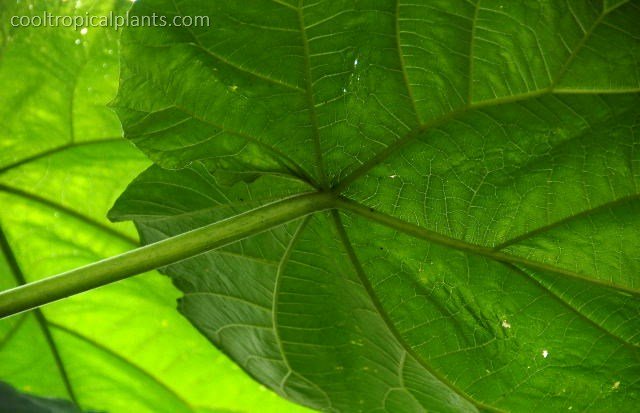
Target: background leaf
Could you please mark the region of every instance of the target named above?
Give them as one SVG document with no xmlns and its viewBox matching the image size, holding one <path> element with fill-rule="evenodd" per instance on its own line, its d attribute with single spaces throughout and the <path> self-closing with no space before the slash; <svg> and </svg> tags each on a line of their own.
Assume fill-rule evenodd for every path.
<svg viewBox="0 0 640 413">
<path fill-rule="evenodd" d="M 250 3 L 152 0 L 134 5 L 135 14 L 211 15 L 213 27 L 129 29 L 124 36 L 122 84 L 115 104 L 127 137 L 161 166 L 186 169 L 171 172 L 154 166 L 134 181 L 112 210 L 112 219 L 134 219 L 144 242 L 153 242 L 226 217 L 256 205 L 309 188 L 284 185 L 286 179 L 342 194 L 340 213 L 321 213 L 165 269 L 185 295 L 179 308 L 197 328 L 251 374 L 282 395 L 315 408 L 330 411 L 633 411 L 640 397 L 638 335 L 640 307 L 639 205 L 640 43 L 640 9 L 636 1 L 358 1 L 305 2 L 256 0 Z M 251 157 L 239 151 L 245 169 L 259 172 L 260 179 L 222 182 L 220 173 L 236 173 L 236 167 L 224 161 L 231 142 L 255 152 Z M 268 160 L 283 167 L 261 167 Z"/>
<path fill-rule="evenodd" d="M 149 165 L 147 160 L 122 138 L 119 121 L 106 105 L 116 95 L 118 72 L 118 33 L 112 29 L 88 28 L 86 35 L 71 28 L 10 28 L 10 15 L 41 15 L 45 10 L 56 15 L 102 15 L 112 10 L 122 13 L 131 3 L 118 1 L 60 2 L 57 1 L 2 2 L 0 11 L 3 33 L 0 66 L 0 116 L 3 127 L 0 136 L 0 290 L 7 289 L 130 250 L 138 244 L 132 225 L 113 225 L 106 220 L 106 212 L 130 180 Z M 155 274 L 147 274 L 0 322 L 0 377 L 21 392 L 76 401 L 85 411 L 92 409 L 113 412 L 245 412 L 259 410 L 267 412 L 304 411 L 281 400 L 248 377 L 196 333 L 174 310 L 177 293 L 166 279 Z M 8 408 L 8 393 L 0 394 L 0 410 Z"/>
<path fill-rule="evenodd" d="M 7 413 L 77 413 L 81 411 L 74 405 L 70 402 L 63 400 L 43 398 L 34 396 L 29 396 L 19 393 L 9 386 L 0 382 L 0 400 L 2 400 L 2 405 L 0 405 L 0 412 Z"/>
</svg>

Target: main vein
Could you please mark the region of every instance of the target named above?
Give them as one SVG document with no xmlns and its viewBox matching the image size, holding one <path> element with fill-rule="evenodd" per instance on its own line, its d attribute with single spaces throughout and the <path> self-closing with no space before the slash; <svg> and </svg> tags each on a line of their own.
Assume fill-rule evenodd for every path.
<svg viewBox="0 0 640 413">
<path fill-rule="evenodd" d="M 515 265 L 521 265 L 542 271 L 546 271 L 593 284 L 617 290 L 640 297 L 640 290 L 592 278 L 579 273 L 537 261 L 532 260 L 493 249 L 469 243 L 465 241 L 449 237 L 374 210 L 358 203 L 341 197 L 337 202 L 339 207 L 357 214 L 375 222 L 412 236 L 469 253 L 486 257 L 495 261 Z"/>
</svg>

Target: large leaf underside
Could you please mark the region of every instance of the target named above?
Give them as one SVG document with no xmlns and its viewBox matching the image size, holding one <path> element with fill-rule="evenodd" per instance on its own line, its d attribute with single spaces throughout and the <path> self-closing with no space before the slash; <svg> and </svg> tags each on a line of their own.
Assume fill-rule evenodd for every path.
<svg viewBox="0 0 640 413">
<path fill-rule="evenodd" d="M 115 205 L 113 219 L 134 219 L 144 242 L 154 242 L 296 193 L 329 189 L 340 195 L 339 210 L 320 213 L 165 269 L 185 295 L 179 307 L 197 328 L 253 376 L 286 397 L 319 410 L 378 412 L 461 411 L 630 411 L 640 402 L 640 133 L 640 7 L 637 1 L 318 1 L 253 0 L 249 1 L 148 0 L 134 5 L 134 14 L 210 15 L 212 27 L 128 29 L 124 37 L 122 81 L 116 105 L 127 136 L 158 164 L 141 175 Z"/>
</svg>

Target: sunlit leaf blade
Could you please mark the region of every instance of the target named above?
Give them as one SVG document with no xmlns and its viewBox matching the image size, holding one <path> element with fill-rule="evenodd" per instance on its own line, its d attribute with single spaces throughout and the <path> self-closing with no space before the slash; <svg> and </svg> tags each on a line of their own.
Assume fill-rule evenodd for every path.
<svg viewBox="0 0 640 413">
<path fill-rule="evenodd" d="M 36 16 L 41 19 L 45 11 L 58 15 L 82 15 L 89 10 L 98 15 L 114 10 L 118 15 L 128 6 L 125 1 L 92 2 L 77 10 L 74 2 L 53 2 L 42 0 L 24 2 L 4 2 L 0 8 L 3 30 L 5 34 L 0 67 L 0 85 L 3 103 L 0 108 L 0 116 L 3 126 L 0 144 L 0 168 L 74 144 L 82 145 L 93 141 L 115 139 L 121 137 L 121 129 L 114 113 L 105 105 L 113 96 L 113 85 L 118 83 L 118 63 L 117 32 L 110 30 L 88 29 L 85 36 L 72 28 L 34 27 L 11 27 L 12 16 Z"/>
<path fill-rule="evenodd" d="M 270 184 L 274 194 L 290 195 L 283 183 L 260 180 L 288 175 L 318 189 L 330 188 L 343 197 L 339 213 L 322 213 L 165 269 L 185 295 L 179 308 L 199 330 L 263 383 L 288 398 L 326 411 L 623 411 L 635 409 L 640 397 L 640 319 L 640 234 L 639 227 L 640 125 L 640 8 L 636 1 L 340 1 L 322 2 L 259 0 L 250 2 L 150 0 L 134 5 L 134 13 L 209 15 L 212 27 L 129 29 L 124 37 L 122 84 L 116 103 L 126 136 L 161 166 L 173 168 L 199 161 L 183 171 L 148 170 L 122 195 L 112 217 L 134 219 L 145 242 L 152 242 L 226 217 L 220 192 L 227 193 L 227 215 L 245 210 L 234 194 L 245 189 L 258 206 L 274 200 L 261 195 Z M 238 162 L 261 179 L 224 182 L 217 176 L 236 173 L 239 166 L 223 161 L 231 143 L 251 149 L 252 157 L 239 150 Z M 148 209 L 141 208 L 152 175 L 172 184 L 154 192 Z M 211 187 L 206 190 L 194 173 L 205 176 Z M 215 206 L 208 210 L 201 198 L 212 197 Z"/>
<path fill-rule="evenodd" d="M 3 45 L 0 60 L 0 178 L 0 289 L 4 290 L 130 250 L 139 244 L 131 224 L 110 224 L 105 213 L 129 182 L 150 164 L 147 159 L 121 137 L 122 132 L 116 116 L 106 105 L 115 97 L 118 81 L 118 34 L 114 29 L 89 28 L 85 35 L 70 28 L 10 28 L 10 15 L 41 15 L 45 10 L 56 15 L 123 13 L 131 2 L 123 1 L 54 2 L 48 1 L 3 2 L 0 6 Z M 21 393 L 75 401 L 83 411 L 134 412 L 252 412 L 258 408 L 265 412 L 302 411 L 296 406 L 288 404 L 251 379 L 213 347 L 175 311 L 176 290 L 167 279 L 156 274 L 148 274 L 26 314 L 0 321 L 0 378 Z M 0 398 L 0 410 L 19 411 L 2 394 Z"/>
</svg>

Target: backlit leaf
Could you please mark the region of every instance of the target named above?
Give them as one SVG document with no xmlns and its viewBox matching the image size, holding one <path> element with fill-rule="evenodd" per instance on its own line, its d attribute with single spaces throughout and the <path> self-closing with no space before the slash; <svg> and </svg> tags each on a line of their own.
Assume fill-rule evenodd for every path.
<svg viewBox="0 0 640 413">
<path fill-rule="evenodd" d="M 10 28 L 10 16 L 41 15 L 46 11 L 56 15 L 104 15 L 111 11 L 123 13 L 130 1 L 93 1 L 75 2 L 49 1 L 1 2 L 0 11 L 3 44 L 0 50 L 0 255 L 0 291 L 130 250 L 139 244 L 132 225 L 111 225 L 104 215 L 125 187 L 150 162 L 121 137 L 122 131 L 116 115 L 107 106 L 116 93 L 118 81 L 118 33 L 111 28 L 89 28 L 84 36 L 81 31 L 62 27 Z M 167 279 L 154 272 L 61 302 L 31 313 L 0 321 L 0 381 L 10 383 L 20 394 L 0 388 L 0 412 L 34 411 L 35 395 L 75 401 L 83 411 L 128 412 L 254 412 L 293 412 L 305 410 L 282 400 L 250 378 L 202 338 L 174 309 L 178 294 Z"/>
</svg>

